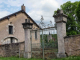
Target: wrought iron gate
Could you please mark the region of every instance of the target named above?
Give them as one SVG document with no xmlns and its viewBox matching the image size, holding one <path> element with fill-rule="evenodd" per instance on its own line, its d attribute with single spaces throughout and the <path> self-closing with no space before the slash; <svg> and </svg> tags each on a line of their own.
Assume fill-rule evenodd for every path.
<svg viewBox="0 0 80 60">
<path fill-rule="evenodd" d="M 56 28 L 54 27 L 53 26 L 51 21 L 49 22 L 51 23 L 46 26 L 43 22 L 43 18 L 42 16 L 41 21 L 39 25 L 42 29 L 31 30 L 31 47 L 32 57 L 35 58 L 44 58 L 42 59 L 49 58 L 56 58 L 57 56 L 56 55 L 58 51 L 58 47 L 57 38 L 57 34 L 53 32 L 56 32 Z M 40 34 L 39 35 L 39 33 L 40 33 Z"/>
</svg>

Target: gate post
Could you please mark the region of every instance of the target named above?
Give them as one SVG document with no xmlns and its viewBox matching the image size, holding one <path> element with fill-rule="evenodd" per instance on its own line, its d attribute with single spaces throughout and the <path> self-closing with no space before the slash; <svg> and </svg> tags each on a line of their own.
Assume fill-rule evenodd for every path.
<svg viewBox="0 0 80 60">
<path fill-rule="evenodd" d="M 55 19 L 55 20 L 57 27 L 57 32 L 58 44 L 58 52 L 57 56 L 58 58 L 65 57 L 66 57 L 65 50 L 64 42 L 64 38 L 66 35 L 66 27 L 67 17 L 64 13 L 63 15 L 63 11 L 61 10 L 57 10 L 57 14 L 53 16 Z"/>
<path fill-rule="evenodd" d="M 32 22 L 31 24 L 29 20 L 25 19 L 25 23 L 22 23 L 24 30 L 25 37 L 25 41 L 24 52 L 24 58 L 31 58 L 31 47 L 30 34 L 30 29 L 32 29 L 32 24 L 33 26 Z"/>
</svg>

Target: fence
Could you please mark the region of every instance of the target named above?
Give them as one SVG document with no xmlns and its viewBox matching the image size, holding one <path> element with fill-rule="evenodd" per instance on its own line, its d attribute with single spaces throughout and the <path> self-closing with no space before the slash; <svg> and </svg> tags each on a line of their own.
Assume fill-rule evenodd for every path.
<svg viewBox="0 0 80 60">
<path fill-rule="evenodd" d="M 37 33 L 38 36 L 37 38 L 37 40 L 35 39 L 36 37 L 35 37 L 36 35 L 35 35 L 36 33 L 32 33 L 34 32 L 37 31 L 37 30 L 31 31 L 31 34 L 34 34 L 34 36 L 35 38 L 31 38 L 32 40 L 31 39 L 32 43 L 31 43 L 31 52 L 32 52 L 32 58 L 56 58 L 57 57 L 57 52 L 58 52 L 57 34 L 53 34 L 51 33 L 51 34 L 42 34 L 41 32 L 43 31 L 40 31 L 38 30 L 39 33 L 41 34 L 39 34 Z M 48 30 L 48 31 L 50 31 Z M 44 31 L 43 32 L 44 33 Z M 41 39 L 39 40 L 39 39 Z M 39 37 L 40 37 L 40 38 Z M 34 41 L 34 42 L 33 42 Z M 38 42 L 38 43 L 37 43 Z"/>
<path fill-rule="evenodd" d="M 57 56 L 56 55 L 58 50 L 57 47 L 57 43 L 55 42 L 50 43 L 48 42 L 49 43 L 44 43 L 44 52 L 43 49 L 43 45 L 41 44 L 32 44 L 32 50 L 31 48 L 32 52 L 32 57 L 35 58 L 43 58 L 43 52 L 44 54 L 44 58 L 56 58 Z"/>
</svg>

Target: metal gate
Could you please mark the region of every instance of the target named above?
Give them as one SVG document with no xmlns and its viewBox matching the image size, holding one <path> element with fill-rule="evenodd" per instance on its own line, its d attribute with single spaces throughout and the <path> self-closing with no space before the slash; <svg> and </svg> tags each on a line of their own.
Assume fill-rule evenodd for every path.
<svg viewBox="0 0 80 60">
<path fill-rule="evenodd" d="M 41 21 L 39 25 L 42 29 L 39 29 L 31 30 L 31 54 L 33 58 L 44 58 L 42 59 L 56 58 L 57 56 L 58 49 L 57 36 L 56 29 L 57 28 L 53 27 L 51 20 L 50 22 L 51 23 L 46 26 L 43 22 L 43 20 L 42 22 L 43 18 L 42 16 Z"/>
</svg>

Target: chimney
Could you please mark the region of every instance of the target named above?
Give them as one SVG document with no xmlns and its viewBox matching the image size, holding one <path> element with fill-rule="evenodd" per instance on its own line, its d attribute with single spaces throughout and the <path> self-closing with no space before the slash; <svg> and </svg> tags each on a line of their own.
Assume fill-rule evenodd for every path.
<svg viewBox="0 0 80 60">
<path fill-rule="evenodd" d="M 25 8 L 24 3 L 21 7 L 22 8 L 20 9 L 25 11 Z"/>
</svg>

